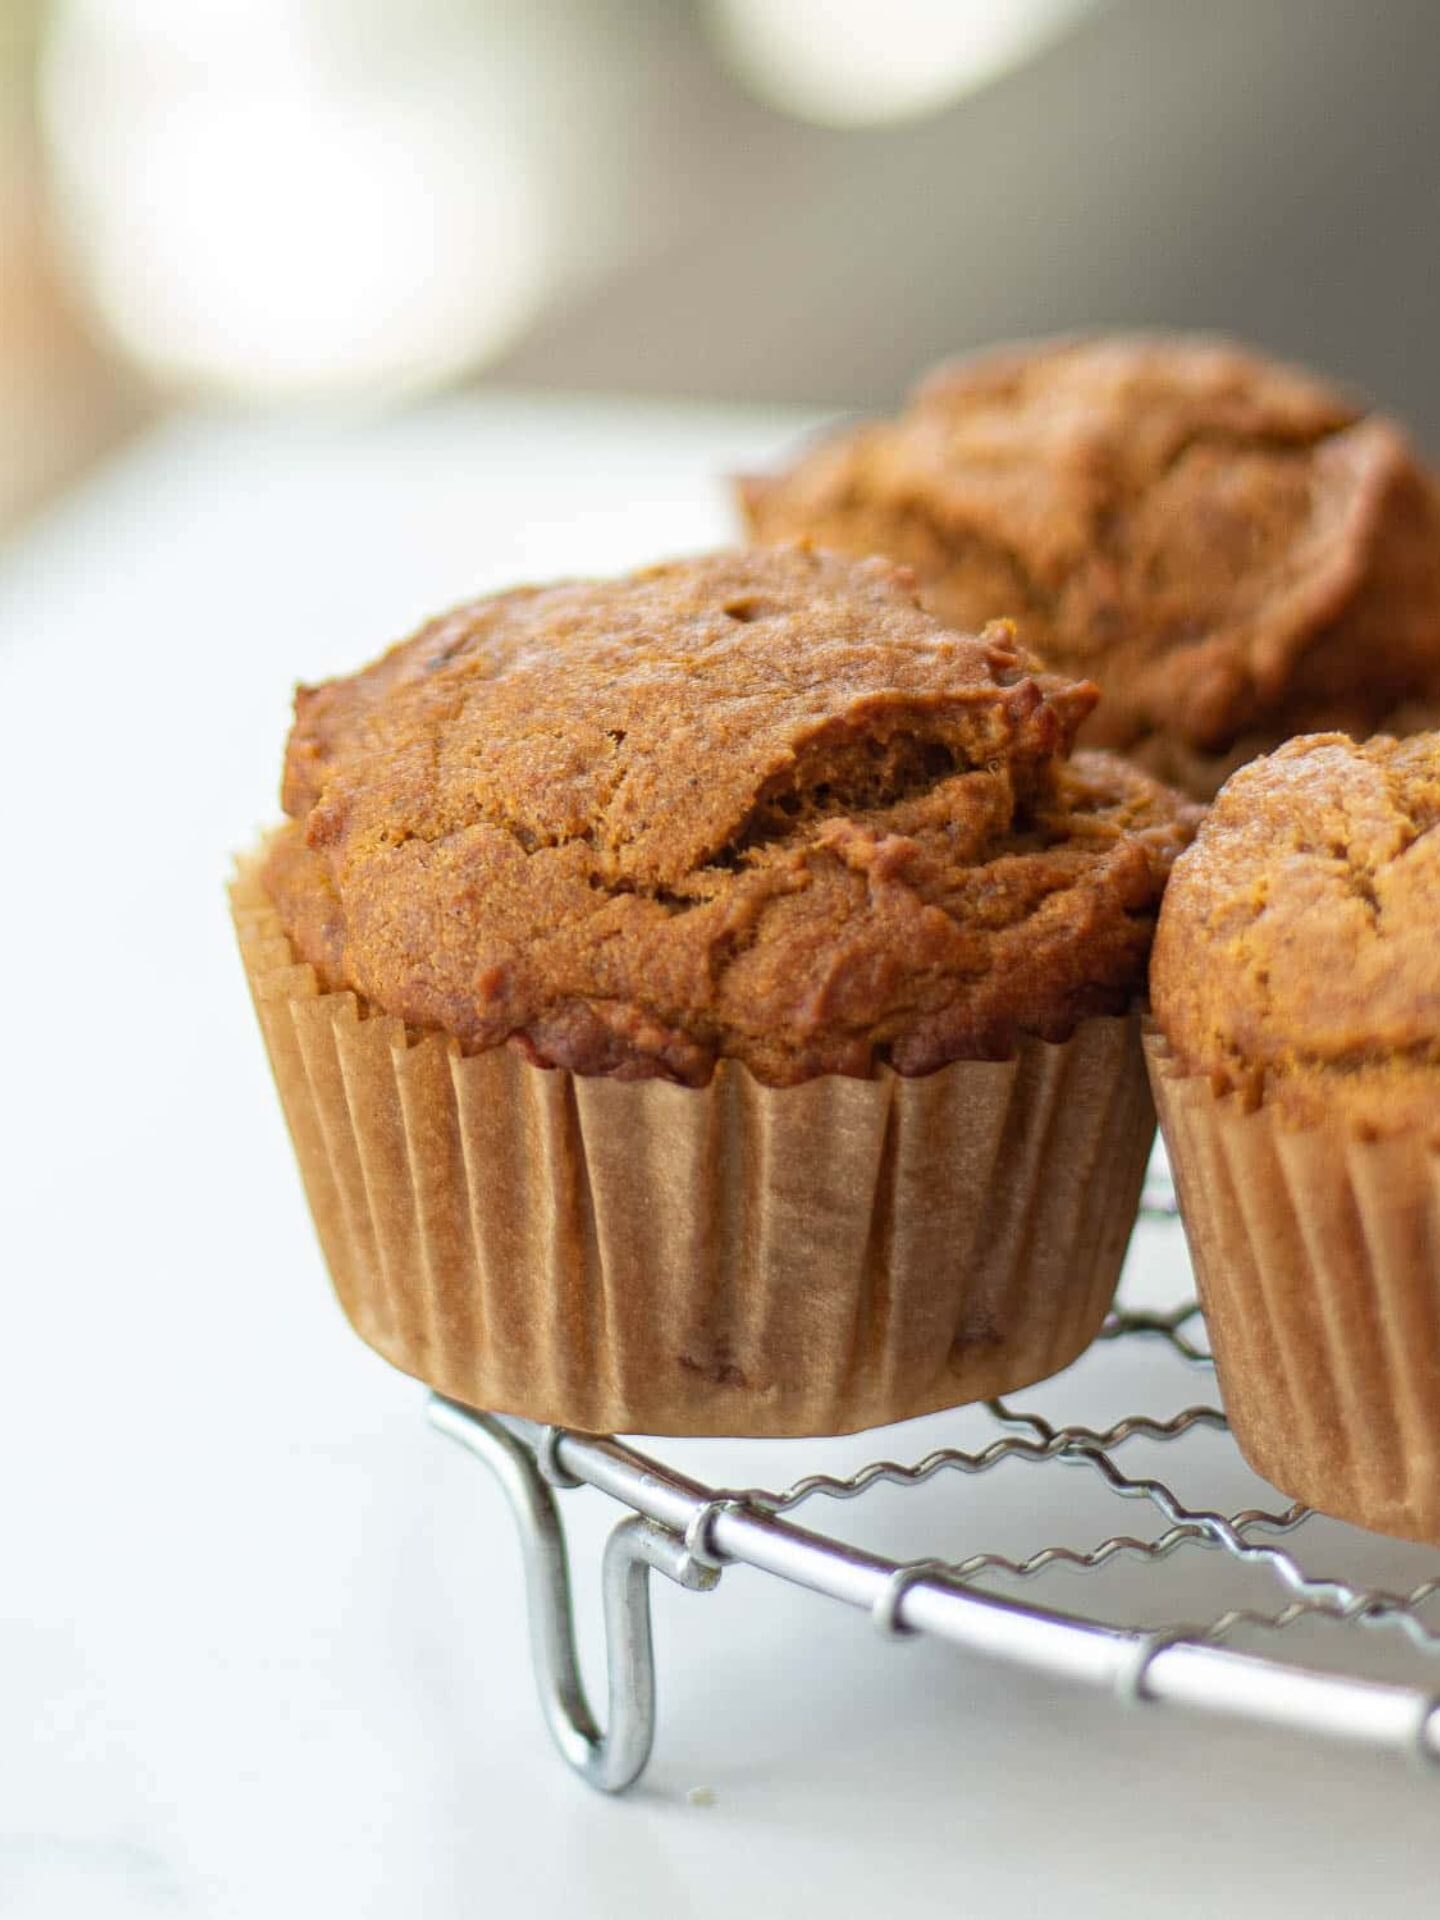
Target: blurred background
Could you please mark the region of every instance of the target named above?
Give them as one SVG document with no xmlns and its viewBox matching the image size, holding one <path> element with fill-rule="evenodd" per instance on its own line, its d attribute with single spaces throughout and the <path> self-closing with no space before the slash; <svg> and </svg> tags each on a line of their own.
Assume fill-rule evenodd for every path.
<svg viewBox="0 0 1440 1920">
<path fill-rule="evenodd" d="M 816 0 L 0 0 L 0 538 L 157 416 L 199 400 L 241 408 L 401 407 L 463 383 L 888 407 L 927 360 L 992 338 L 1101 323 L 1176 323 L 1232 329 L 1368 388 L 1440 443 L 1440 279 L 1431 256 L 1440 183 L 1440 9 L 1428 0 Z"/>
<path fill-rule="evenodd" d="M 423 1427 L 417 1393 L 340 1330 L 239 975 L 221 884 L 232 854 L 272 821 L 292 680 L 348 671 L 432 607 L 520 579 L 617 569 L 710 540 L 727 512 L 723 475 L 774 456 L 806 410 L 888 410 L 927 362 L 995 338 L 1137 322 L 1230 329 L 1375 392 L 1439 452 L 1440 0 L 0 0 L 0 794 L 9 824 L 0 938 L 0 1264 L 7 1315 L 0 1379 L 6 1561 L 0 1597 L 0 1916 L 5 1920 L 361 1920 L 826 1915 L 1013 1911 L 1235 1920 L 1433 1907 L 1434 1782 L 1353 1754 L 1135 1714 L 1045 1679 L 915 1646 L 882 1659 L 864 1622 L 743 1580 L 705 1603 L 657 1581 L 663 1698 L 655 1790 L 616 1810 L 568 1781 L 544 1742 L 522 1645 L 525 1599 L 499 1498 Z M 601 1504 L 578 1495 L 587 1657 L 598 1653 Z M 1407 1591 L 1423 1569 L 1373 1537 L 1366 1581 Z M 754 1477 L 721 1446 L 689 1463 L 728 1486 Z M 1084 1544 L 1083 1500 L 1050 1508 L 1058 1537 Z M 759 403 L 730 413 L 668 405 L 670 398 Z M 1173 1233 L 1154 1273 L 1179 1285 Z"/>
</svg>

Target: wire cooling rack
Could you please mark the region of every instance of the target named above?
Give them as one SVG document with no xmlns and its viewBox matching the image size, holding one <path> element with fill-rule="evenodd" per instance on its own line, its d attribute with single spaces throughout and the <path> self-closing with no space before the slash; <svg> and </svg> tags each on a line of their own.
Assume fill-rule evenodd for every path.
<svg viewBox="0 0 1440 1920">
<path fill-rule="evenodd" d="M 1216 1400 L 1202 1317 L 1192 1298 L 1164 1299 L 1163 1274 L 1189 1281 L 1163 1160 L 1152 1173 L 1120 1301 L 1091 1353 L 1055 1381 L 1027 1391 L 1025 1408 L 1003 1400 L 887 1430 L 885 1437 L 944 1441 L 873 1460 L 874 1433 L 839 1442 L 732 1443 L 735 1462 L 793 1461 L 796 1447 L 825 1456 L 828 1470 L 722 1487 L 677 1465 L 696 1442 L 630 1444 L 475 1411 L 434 1395 L 431 1421 L 489 1466 L 505 1490 L 519 1529 L 527 1580 L 532 1651 L 543 1714 L 564 1760 L 593 1787 L 617 1793 L 639 1778 L 650 1754 L 657 1714 L 648 1581 L 653 1571 L 697 1592 L 713 1587 L 726 1567 L 740 1564 L 867 1612 L 885 1637 L 927 1633 L 957 1646 L 1100 1689 L 1124 1703 L 1165 1702 L 1440 1760 L 1440 1581 L 1440 1555 L 1331 1521 L 1286 1501 L 1245 1469 Z M 557 1494 L 587 1484 L 629 1510 L 609 1535 L 602 1568 L 609 1698 L 603 1730 L 580 1679 L 566 1539 Z"/>
</svg>

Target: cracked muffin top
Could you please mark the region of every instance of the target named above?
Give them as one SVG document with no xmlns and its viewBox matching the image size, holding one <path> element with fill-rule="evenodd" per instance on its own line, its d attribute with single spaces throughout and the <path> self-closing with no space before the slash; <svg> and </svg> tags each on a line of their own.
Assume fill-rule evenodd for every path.
<svg viewBox="0 0 1440 1920">
<path fill-rule="evenodd" d="M 739 483 L 750 530 L 762 541 L 808 537 L 846 553 L 885 553 L 914 569 L 927 605 L 948 623 L 972 628 L 1001 615 L 1015 618 L 1022 642 L 1057 671 L 1094 677 L 1105 695 L 1081 742 L 1111 747 L 1204 798 L 1239 764 L 1295 733 L 1336 728 L 1360 735 L 1434 725 L 1440 709 L 1440 491 L 1399 427 L 1311 376 L 1217 340 L 1180 336 L 1115 336 L 1005 350 L 943 367 L 924 381 L 901 417 L 842 432 L 809 448 L 784 473 Z"/>
<path fill-rule="evenodd" d="M 1083 1016 L 1127 1010 L 1142 990 L 1156 912 L 1171 861 L 1192 831 L 1194 810 L 1124 763 L 1099 753 L 1066 759 L 1095 689 L 1037 676 L 1003 624 L 978 637 L 949 630 L 919 607 L 908 575 L 881 559 L 858 563 L 801 548 L 718 553 L 605 582 L 522 589 L 465 605 L 432 622 L 361 673 L 298 692 L 281 797 L 292 822 L 271 841 L 264 879 L 295 947 L 328 988 L 353 988 L 370 1006 L 455 1036 L 467 1051 L 513 1041 L 535 1062 L 583 1072 L 705 1083 L 719 1057 L 740 1060 L 769 1085 L 891 1066 L 922 1075 L 954 1059 L 1004 1057 L 1022 1034 L 1063 1039 Z"/>
<path fill-rule="evenodd" d="M 1209 1074 L 1217 1091 L 1236 1090 L 1251 1104 L 1273 1100 L 1301 1125 L 1339 1116 L 1362 1134 L 1382 1135 L 1417 1124 L 1440 1131 L 1440 944 L 1436 924 L 1440 865 L 1440 734 L 1399 741 L 1379 736 L 1360 746 L 1338 733 L 1299 738 L 1234 775 L 1209 813 L 1194 847 L 1177 862 L 1160 920 L 1150 974 L 1155 1017 L 1181 1069 Z"/>
</svg>

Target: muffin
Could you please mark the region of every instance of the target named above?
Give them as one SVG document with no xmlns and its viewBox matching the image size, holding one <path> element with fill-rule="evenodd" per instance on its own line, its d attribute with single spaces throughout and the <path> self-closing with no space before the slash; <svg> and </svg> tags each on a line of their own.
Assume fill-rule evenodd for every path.
<svg viewBox="0 0 1440 1920">
<path fill-rule="evenodd" d="M 949 624 L 971 628 L 999 615 L 1015 617 L 1022 642 L 1058 672 L 1093 677 L 1105 694 L 1081 740 L 1116 750 L 1203 799 L 1238 765 L 1298 732 L 1412 732 L 1440 716 L 1440 493 L 1399 427 L 1314 377 L 1214 339 L 1126 335 L 1009 349 L 942 367 L 921 385 L 901 417 L 840 432 L 803 452 L 786 472 L 740 483 L 750 532 L 761 542 L 811 536 L 831 549 L 889 555 L 914 569 L 927 605 Z"/>
<path fill-rule="evenodd" d="M 615 581 L 522 589 L 453 610 L 355 676 L 300 691 L 284 768 L 284 825 L 240 875 L 235 896 L 242 946 L 317 1225 L 341 1301 L 359 1333 L 399 1366 L 469 1403 L 587 1429 L 770 1434 L 848 1430 L 1003 1391 L 1057 1370 L 1091 1340 L 1112 1296 L 1154 1127 L 1136 1015 L 1161 891 L 1194 811 L 1119 759 L 1069 752 L 1094 688 L 1034 674 L 1005 626 L 970 637 L 924 613 L 900 570 L 798 550 L 752 551 L 679 562 Z"/>
<path fill-rule="evenodd" d="M 1155 1028 L 1147 1036 L 1153 1084 L 1234 1437 L 1257 1470 L 1294 1498 L 1360 1525 L 1440 1543 L 1440 947 L 1434 923 L 1440 873 L 1440 734 L 1354 743 L 1338 733 L 1296 739 L 1233 776 L 1214 805 L 1194 847 L 1178 861 L 1160 918 L 1151 974 Z"/>
</svg>

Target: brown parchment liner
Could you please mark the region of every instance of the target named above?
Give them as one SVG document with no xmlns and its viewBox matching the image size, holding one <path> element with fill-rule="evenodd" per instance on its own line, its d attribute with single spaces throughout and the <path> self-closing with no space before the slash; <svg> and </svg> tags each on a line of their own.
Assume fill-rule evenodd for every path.
<svg viewBox="0 0 1440 1920">
<path fill-rule="evenodd" d="M 1185 1074 L 1156 1028 L 1147 1026 L 1144 1048 L 1215 1358 L 1221 1393 L 1235 1438 L 1253 1467 L 1290 1497 L 1341 1519 L 1403 1537 L 1440 1544 L 1440 1154 L 1420 1129 L 1378 1140 L 1361 1139 L 1341 1123 L 1300 1127 L 1263 1102 L 1249 1113 L 1235 1094 L 1215 1094 L 1207 1076 Z"/>
<path fill-rule="evenodd" d="M 1135 1017 L 1086 1021 L 1067 1044 L 1027 1043 L 1009 1063 L 958 1063 L 923 1079 L 826 1077 L 789 1089 L 764 1088 L 743 1068 L 722 1062 L 707 1088 L 582 1076 L 533 1067 L 508 1046 L 466 1057 L 447 1035 L 410 1036 L 397 1018 L 366 1014 L 352 993 L 320 993 L 312 969 L 297 962 L 251 862 L 242 863 L 231 896 L 240 946 L 320 1240 L 343 1308 L 358 1334 L 397 1366 L 469 1404 L 594 1431 L 776 1435 L 845 1432 L 1008 1391 L 1058 1371 L 1091 1342 L 1110 1304 L 1134 1219 L 1155 1122 Z"/>
</svg>

